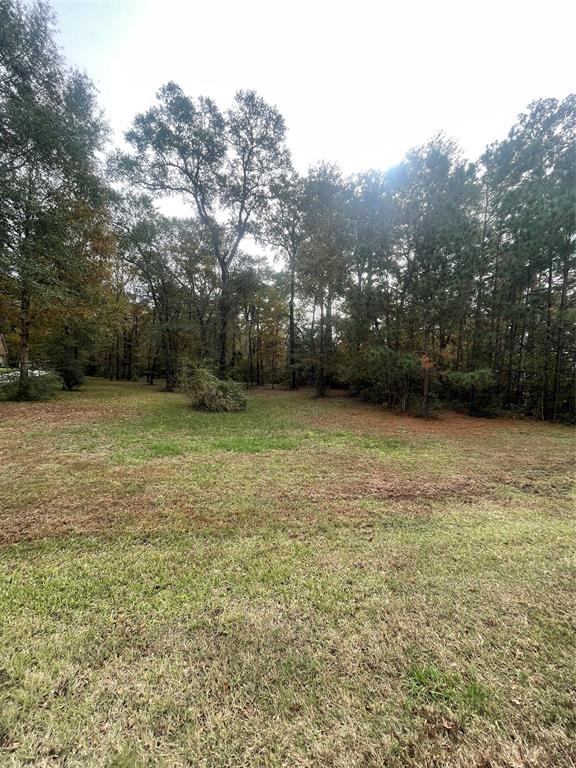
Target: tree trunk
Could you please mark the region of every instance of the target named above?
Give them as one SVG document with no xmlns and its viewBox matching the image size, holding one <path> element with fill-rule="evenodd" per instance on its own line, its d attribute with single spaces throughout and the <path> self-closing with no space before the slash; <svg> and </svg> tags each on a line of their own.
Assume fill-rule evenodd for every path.
<svg viewBox="0 0 576 768">
<path fill-rule="evenodd" d="M 248 388 L 254 383 L 253 360 L 252 322 L 251 311 L 251 307 L 245 307 L 244 312 L 247 335 L 247 354 L 246 377 L 246 384 Z"/>
<path fill-rule="evenodd" d="M 117 328 L 116 330 L 115 339 L 115 379 L 119 381 L 121 377 L 120 372 L 120 334 Z"/>
<path fill-rule="evenodd" d="M 179 341 L 178 330 L 174 329 L 178 314 L 171 314 L 169 305 L 166 305 L 163 309 L 162 313 L 164 324 L 162 335 L 166 358 L 165 363 L 165 376 L 166 382 L 164 391 L 171 392 L 175 390 L 178 382 L 178 369 Z"/>
<path fill-rule="evenodd" d="M 296 355 L 295 348 L 296 344 L 295 333 L 294 305 L 295 293 L 295 253 L 293 253 L 290 260 L 290 288 L 289 311 L 289 351 L 290 385 L 290 389 L 297 389 Z"/>
<path fill-rule="evenodd" d="M 165 368 L 165 378 L 166 382 L 165 387 L 165 391 L 172 392 L 175 390 L 177 383 L 177 351 L 175 347 L 175 340 L 172 333 L 168 330 L 166 330 L 164 336 L 164 343 L 166 355 Z"/>
<path fill-rule="evenodd" d="M 333 336 L 332 313 L 332 298 L 330 294 L 328 294 L 326 304 L 325 336 L 325 350 L 327 353 L 331 351 L 333 343 Z"/>
<path fill-rule="evenodd" d="M 198 311 L 199 335 L 199 346 L 200 358 L 204 360 L 208 358 L 208 344 L 207 333 L 206 320 L 204 314 Z"/>
<path fill-rule="evenodd" d="M 553 389 L 552 420 L 556 420 L 558 415 L 558 403 L 560 388 L 560 364 L 562 353 L 562 341 L 564 318 L 564 314 L 567 294 L 570 260 L 570 250 L 571 244 L 568 242 L 566 253 L 563 259 L 563 278 L 560 303 L 558 315 L 558 321 L 556 345 L 556 352 L 554 370 Z"/>
<path fill-rule="evenodd" d="M 547 275 L 547 292 L 546 315 L 546 327 L 544 357 L 544 362 L 542 386 L 541 401 L 541 417 L 543 420 L 547 418 L 550 412 L 549 393 L 549 368 L 550 364 L 549 360 L 552 343 L 551 321 L 552 311 L 553 262 L 553 258 L 550 256 Z"/>
<path fill-rule="evenodd" d="M 460 317 L 459 323 L 459 327 L 457 339 L 457 351 L 455 365 L 455 370 L 458 371 L 460 370 L 460 366 L 462 354 L 462 349 L 463 327 L 463 317 Z"/>
<path fill-rule="evenodd" d="M 471 353 L 470 356 L 470 368 L 475 369 L 480 367 L 482 362 L 480 353 L 481 345 L 482 305 L 484 281 L 484 275 L 480 274 L 478 278 L 478 288 L 476 300 Z"/>
<path fill-rule="evenodd" d="M 487 246 L 487 235 L 488 215 L 489 201 L 488 190 L 486 189 L 481 242 L 480 268 L 478 278 L 478 287 L 477 291 L 471 353 L 470 358 L 470 367 L 473 369 L 480 367 L 482 362 L 480 353 L 481 349 L 482 306 L 484 289 L 485 257 Z"/>
<path fill-rule="evenodd" d="M 149 385 L 153 385 L 155 380 L 156 374 L 156 366 L 158 355 L 158 351 L 154 350 L 149 357 L 149 361 L 147 377 L 147 382 Z"/>
<path fill-rule="evenodd" d="M 318 397 L 324 396 L 326 391 L 325 376 L 325 329 L 324 306 L 324 297 L 322 297 L 320 304 L 319 344 L 319 366 L 318 375 L 316 383 L 316 393 Z"/>
<path fill-rule="evenodd" d="M 21 291 L 20 307 L 19 328 L 20 343 L 19 344 L 19 381 L 17 397 L 20 401 L 29 399 L 30 393 L 29 366 L 30 368 L 30 327 L 31 323 L 30 312 L 30 296 L 24 286 Z"/>
<path fill-rule="evenodd" d="M 256 339 L 255 343 L 256 355 L 256 384 L 261 387 L 264 383 L 263 359 L 262 340 L 260 322 L 256 314 Z"/>
<path fill-rule="evenodd" d="M 220 379 L 225 379 L 227 371 L 227 345 L 228 327 L 229 305 L 229 276 L 227 266 L 221 262 L 221 293 L 219 305 L 219 360 L 218 375 Z"/>
<path fill-rule="evenodd" d="M 428 323 L 426 321 L 424 329 L 423 369 L 424 367 L 423 378 L 423 414 L 424 418 L 429 418 L 429 381 L 430 377 L 429 344 L 429 338 L 430 328 Z"/>
</svg>

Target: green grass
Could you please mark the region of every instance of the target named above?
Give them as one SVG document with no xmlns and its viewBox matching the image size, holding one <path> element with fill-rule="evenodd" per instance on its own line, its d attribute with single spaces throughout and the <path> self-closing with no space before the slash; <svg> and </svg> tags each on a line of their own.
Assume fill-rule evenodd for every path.
<svg viewBox="0 0 576 768">
<path fill-rule="evenodd" d="M 428 425 L 343 398 L 312 400 L 310 393 L 254 392 L 243 414 L 211 414 L 191 412 L 180 397 L 135 384 L 114 384 L 95 380 L 81 393 L 62 394 L 54 404 L 0 405 L 0 454 L 4 478 L 0 516 L 4 545 L 0 552 L 0 765 L 81 766 L 413 766 L 570 768 L 575 765 L 576 568 L 572 485 L 573 433 L 569 428 L 523 422 L 473 421 L 456 417 Z"/>
</svg>

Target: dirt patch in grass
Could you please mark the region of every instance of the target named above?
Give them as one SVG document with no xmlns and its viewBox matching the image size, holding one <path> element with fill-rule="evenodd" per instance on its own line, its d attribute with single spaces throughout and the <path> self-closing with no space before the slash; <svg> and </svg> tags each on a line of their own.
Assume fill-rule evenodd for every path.
<svg viewBox="0 0 576 768">
<path fill-rule="evenodd" d="M 376 500 L 387 501 L 412 501 L 420 499 L 438 500 L 443 499 L 471 499 L 492 494 L 494 484 L 471 474 L 444 474 L 408 467 L 399 460 L 387 460 L 353 451 L 320 451 L 316 453 L 308 450 L 296 462 L 288 456 L 285 463 L 286 471 L 293 481 L 288 487 L 283 483 L 279 492 L 282 499 L 311 502 Z"/>
<path fill-rule="evenodd" d="M 25 431 L 39 426 L 43 429 L 49 429 L 54 427 L 78 425 L 87 423 L 126 417 L 133 413 L 133 408 L 126 405 L 98 403 L 80 403 L 76 404 L 58 402 L 18 403 L 2 404 L 0 412 L 0 427 L 12 430 Z"/>
<path fill-rule="evenodd" d="M 57 538 L 69 535 L 86 535 L 103 534 L 117 529 L 119 522 L 126 513 L 125 506 L 118 503 L 118 498 L 98 499 L 98 501 L 108 501 L 113 507 L 103 509 L 97 506 L 91 508 L 85 501 L 80 504 L 69 503 L 64 498 L 57 507 L 41 506 L 29 509 L 24 515 L 1 515 L 0 520 L 0 544 L 4 545 L 43 538 Z"/>
<path fill-rule="evenodd" d="M 362 483 L 348 483 L 344 482 L 338 487 L 333 486 L 326 490 L 326 498 L 342 500 L 353 500 L 368 499 L 399 501 L 410 501 L 418 499 L 438 500 L 445 499 L 470 499 L 482 495 L 486 495 L 486 486 L 471 478 L 460 477 L 446 478 L 400 478 L 391 476 L 387 478 L 383 477 L 370 479 Z"/>
<path fill-rule="evenodd" d="M 128 468 L 107 466 L 101 457 L 77 458 L 73 456 L 56 457 L 61 476 L 49 478 L 43 488 L 40 475 L 17 496 L 13 496 L 0 511 L 0 543 L 5 544 L 47 537 L 55 538 L 70 535 L 105 535 L 134 530 L 178 529 L 179 511 L 185 508 L 188 495 L 181 488 L 169 486 L 170 469 L 167 462 Z M 50 476 L 49 467 L 43 474 Z"/>
</svg>

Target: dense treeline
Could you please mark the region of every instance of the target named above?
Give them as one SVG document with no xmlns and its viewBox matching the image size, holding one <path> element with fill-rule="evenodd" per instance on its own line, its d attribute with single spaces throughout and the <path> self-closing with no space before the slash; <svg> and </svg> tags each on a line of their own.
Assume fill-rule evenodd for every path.
<svg viewBox="0 0 576 768">
<path fill-rule="evenodd" d="M 219 375 L 252 384 L 314 385 L 319 395 L 329 386 L 347 386 L 355 394 L 396 408 L 428 415 L 443 402 L 481 414 L 510 410 L 544 419 L 574 419 L 576 186 L 576 96 L 535 101 L 518 119 L 505 139 L 492 145 L 473 164 L 463 157 L 457 145 L 441 134 L 409 152 L 396 168 L 344 177 L 337 167 L 319 163 L 302 178 L 292 168 L 281 114 L 252 91 L 240 91 L 226 112 L 208 98 L 191 99 L 173 82 L 163 87 L 148 112 L 137 116 L 126 137 L 129 149 L 100 162 L 106 130 L 89 80 L 67 68 L 53 42 L 51 14 L 43 3 L 25 7 L 11 0 L 0 0 L 0 328 L 20 369 L 19 397 L 27 397 L 30 364 L 54 366 L 72 386 L 84 371 L 119 379 L 163 377 L 167 390 L 175 389 L 182 365 L 198 361 Z M 187 219 L 163 216 L 161 198 L 177 196 L 189 205 Z M 277 259 L 253 256 L 265 249 Z"/>
</svg>

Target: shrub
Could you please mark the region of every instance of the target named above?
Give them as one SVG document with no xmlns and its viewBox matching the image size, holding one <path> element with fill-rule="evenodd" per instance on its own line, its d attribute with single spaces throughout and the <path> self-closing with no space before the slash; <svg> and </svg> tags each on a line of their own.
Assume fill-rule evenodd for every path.
<svg viewBox="0 0 576 768">
<path fill-rule="evenodd" d="M 82 364 L 76 360 L 68 360 L 68 361 L 57 367 L 57 371 L 62 380 L 64 388 L 69 391 L 80 388 L 83 383 L 85 378 Z"/>
<path fill-rule="evenodd" d="M 12 370 L 8 373 L 0 374 L 0 401 L 18 400 L 29 401 L 42 401 L 51 399 L 57 390 L 62 388 L 62 379 L 54 373 L 41 370 L 30 370 L 27 379 L 26 386 L 22 389 L 20 386 L 20 374 L 18 370 Z"/>
<path fill-rule="evenodd" d="M 371 402 L 388 405 L 388 407 L 406 412 L 418 409 L 418 402 L 422 388 L 422 370 L 421 359 L 415 355 L 397 352 L 379 344 L 362 348 L 357 352 L 343 356 L 338 373 L 343 382 L 349 383 L 352 394 Z"/>
<path fill-rule="evenodd" d="M 180 378 L 180 388 L 188 397 L 194 409 L 212 412 L 235 412 L 244 410 L 246 406 L 246 399 L 238 383 L 230 380 L 221 381 L 205 369 L 187 364 L 182 367 Z"/>
<path fill-rule="evenodd" d="M 49 354 L 50 367 L 60 376 L 62 380 L 63 388 L 70 391 L 79 388 L 84 382 L 85 355 L 80 355 L 76 346 L 70 346 L 70 337 L 61 335 L 54 338 L 48 348 Z"/>
<path fill-rule="evenodd" d="M 494 397 L 495 379 L 491 369 L 477 369 L 466 372 L 448 372 L 443 375 L 446 390 L 445 397 L 451 401 L 452 405 L 466 407 L 470 415 L 491 415 L 494 410 Z"/>
</svg>

